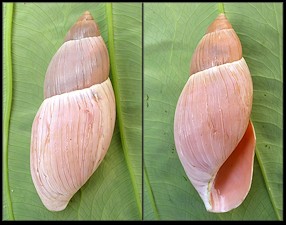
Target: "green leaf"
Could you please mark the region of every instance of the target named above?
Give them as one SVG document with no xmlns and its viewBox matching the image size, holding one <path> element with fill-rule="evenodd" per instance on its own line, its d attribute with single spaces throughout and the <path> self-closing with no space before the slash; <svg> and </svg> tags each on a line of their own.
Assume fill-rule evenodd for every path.
<svg viewBox="0 0 286 225">
<path fill-rule="evenodd" d="M 241 40 L 244 56 L 252 75 L 254 91 L 253 108 L 251 116 L 255 129 L 257 138 L 256 155 L 251 189 L 243 203 L 237 208 L 227 213 L 211 213 L 207 212 L 201 199 L 187 177 L 177 155 L 174 142 L 173 124 L 176 105 L 180 94 L 189 76 L 190 59 L 198 43 L 203 36 L 208 26 L 216 17 L 223 8 L 213 3 L 201 4 L 146 4 L 144 6 L 144 161 L 144 219 L 185 220 L 282 220 L 283 208 L 282 201 L 283 197 L 282 178 L 282 73 L 282 3 L 240 3 L 228 3 L 223 5 L 225 13 Z"/>
<path fill-rule="evenodd" d="M 10 124 L 4 129 L 8 136 L 8 146 L 4 150 L 3 158 L 4 166 L 4 196 L 3 215 L 4 220 L 119 220 L 140 220 L 142 216 L 141 204 L 142 168 L 142 16 L 142 4 L 93 3 L 53 3 L 49 4 L 15 3 L 12 16 L 8 5 L 4 4 L 4 32 L 5 42 L 10 42 L 13 52 L 5 44 L 4 73 L 4 94 L 5 112 L 9 106 L 7 98 L 13 94 L 11 113 L 5 113 L 4 124 Z M 43 100 L 43 86 L 46 69 L 52 57 L 63 42 L 64 35 L 86 9 L 91 12 L 99 26 L 102 36 L 108 46 L 112 70 L 110 74 L 115 92 L 117 105 L 117 121 L 111 144 L 107 154 L 99 167 L 88 181 L 73 197 L 65 210 L 58 212 L 50 212 L 43 205 L 36 191 L 31 178 L 30 169 L 30 143 L 32 122 L 37 111 Z M 9 29 L 13 29 L 11 39 L 7 33 Z M 13 89 L 10 88 L 8 80 L 12 78 Z M 13 75 L 9 69 L 11 64 Z M 12 58 L 6 57 L 11 53 Z"/>
</svg>

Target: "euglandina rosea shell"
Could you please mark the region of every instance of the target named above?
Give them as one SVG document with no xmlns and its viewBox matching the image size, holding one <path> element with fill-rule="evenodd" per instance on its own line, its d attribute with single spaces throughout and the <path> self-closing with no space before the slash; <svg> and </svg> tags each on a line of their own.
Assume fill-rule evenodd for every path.
<svg viewBox="0 0 286 225">
<path fill-rule="evenodd" d="M 60 211 L 65 209 L 72 196 L 82 187 L 98 167 L 106 154 L 110 144 L 114 128 L 116 111 L 114 91 L 109 76 L 109 59 L 108 52 L 97 25 L 87 10 L 71 28 L 65 37 L 65 41 L 53 57 L 48 67 L 44 84 L 44 95 L 45 99 L 41 105 L 35 117 L 32 128 L 30 155 L 30 165 L 32 178 L 37 191 L 45 207 L 52 211 Z"/>
<path fill-rule="evenodd" d="M 242 55 L 242 47 L 238 37 L 224 14 L 220 14 L 208 28 L 206 34 L 199 43 L 192 57 L 190 72 L 190 76 L 179 98 L 176 109 L 174 121 L 174 135 L 177 152 L 180 160 L 189 179 L 201 197 L 207 210 L 213 212 L 227 212 L 241 204 L 249 192 L 252 180 L 253 166 L 256 140 L 254 128 L 250 120 L 253 96 L 253 86 L 251 76 L 247 65 Z"/>
</svg>

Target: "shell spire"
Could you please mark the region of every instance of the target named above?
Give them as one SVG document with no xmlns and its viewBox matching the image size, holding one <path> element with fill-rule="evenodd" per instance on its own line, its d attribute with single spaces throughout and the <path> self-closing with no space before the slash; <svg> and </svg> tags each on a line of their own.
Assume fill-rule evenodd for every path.
<svg viewBox="0 0 286 225">
<path fill-rule="evenodd" d="M 242 49 L 240 41 L 236 33 L 227 19 L 224 14 L 220 14 L 215 20 L 208 28 L 206 34 L 202 39 L 198 45 L 193 55 L 191 63 L 190 73 L 191 75 L 204 70 L 210 68 L 239 60 L 242 58 Z"/>
<path fill-rule="evenodd" d="M 207 29 L 207 32 L 205 33 L 210 33 L 221 30 L 228 29 L 232 29 L 232 25 L 230 23 L 227 19 L 225 15 L 226 14 L 220 13 L 222 14 L 219 14 L 217 18 L 211 23 Z"/>
<path fill-rule="evenodd" d="M 55 54 L 50 63 L 46 73 L 44 87 L 44 94 L 45 98 L 60 94 L 65 93 L 90 87 L 95 84 L 101 83 L 107 79 L 109 75 L 110 65 L 108 51 L 103 39 L 100 34 L 99 28 L 90 13 L 87 10 L 70 29 L 65 37 L 65 41 Z"/>
<path fill-rule="evenodd" d="M 96 37 L 101 35 L 98 26 L 94 20 L 94 19 L 90 13 L 89 11 L 85 11 L 81 17 L 78 20 L 70 29 L 67 34 L 64 40 L 66 41 L 64 42 L 71 40 L 78 40 L 87 37 Z"/>
<path fill-rule="evenodd" d="M 204 203 L 207 210 L 213 212 L 227 212 L 239 206 L 243 201 L 250 190 L 252 178 L 256 139 L 253 125 L 250 120 L 250 116 L 252 108 L 253 90 L 251 75 L 247 65 L 242 55 L 242 48 L 239 38 L 224 14 L 220 14 L 208 28 L 206 33 L 196 48 L 191 61 L 190 76 L 179 98 L 176 109 L 174 123 L 174 134 L 176 149 L 180 160 L 189 179 L 199 194 Z"/>
</svg>

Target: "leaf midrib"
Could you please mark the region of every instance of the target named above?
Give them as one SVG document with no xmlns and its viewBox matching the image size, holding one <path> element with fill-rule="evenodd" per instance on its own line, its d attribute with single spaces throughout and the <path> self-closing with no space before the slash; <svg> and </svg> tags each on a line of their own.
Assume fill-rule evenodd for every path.
<svg viewBox="0 0 286 225">
<path fill-rule="evenodd" d="M 138 209 L 140 217 L 141 220 L 142 218 L 142 210 L 140 198 L 139 191 L 137 187 L 134 173 L 128 154 L 128 147 L 126 141 L 126 135 L 124 130 L 122 114 L 121 107 L 121 102 L 119 98 L 120 97 L 119 92 L 118 75 L 116 65 L 115 49 L 114 45 L 113 14 L 113 7 L 112 3 L 106 3 L 106 14 L 107 18 L 108 34 L 108 41 L 109 53 L 113 86 L 116 98 L 117 121 L 119 126 L 120 136 L 122 147 L 125 159 L 130 176 L 131 181 L 134 191 L 136 202 Z"/>
<path fill-rule="evenodd" d="M 145 164 L 144 165 L 144 181 L 147 181 L 145 182 L 144 182 L 146 186 L 148 194 L 148 196 L 150 200 L 152 208 L 153 209 L 155 218 L 158 220 L 160 219 L 158 210 L 155 200 L 151 185 L 150 184 L 149 176 L 148 175 Z M 144 218 L 143 219 L 144 221 Z"/>
<path fill-rule="evenodd" d="M 273 209 L 278 219 L 280 220 L 282 219 L 280 213 L 279 215 L 279 210 L 277 206 L 276 208 L 276 204 L 274 199 L 273 194 L 270 187 L 270 182 L 268 180 L 267 173 L 265 168 L 263 164 L 262 158 L 261 157 L 260 152 L 257 146 L 256 145 L 256 149 L 255 156 L 258 162 L 262 175 L 267 191 L 271 202 L 273 207 Z M 281 66 L 282 68 L 281 57 L 278 57 L 280 58 L 280 71 L 282 71 Z M 278 24 L 277 15 L 276 17 L 277 27 L 277 32 L 278 30 Z M 278 41 L 279 45 L 281 44 L 279 39 Z M 275 5 L 274 6 L 275 8 Z"/>
<path fill-rule="evenodd" d="M 5 88 L 4 98 L 3 105 L 4 111 L 3 116 L 4 114 L 3 123 L 4 130 L 3 147 L 3 159 L 4 181 L 4 193 L 6 197 L 8 210 L 8 217 L 10 220 L 14 220 L 14 216 L 11 199 L 8 172 L 8 148 L 9 130 L 11 110 L 12 100 L 12 57 L 11 53 L 12 37 L 12 32 L 13 10 L 13 3 L 5 3 L 6 8 L 4 18 L 5 16 L 4 33 L 4 51 L 5 59 L 4 64 L 6 75 L 5 73 L 3 81 Z"/>
</svg>

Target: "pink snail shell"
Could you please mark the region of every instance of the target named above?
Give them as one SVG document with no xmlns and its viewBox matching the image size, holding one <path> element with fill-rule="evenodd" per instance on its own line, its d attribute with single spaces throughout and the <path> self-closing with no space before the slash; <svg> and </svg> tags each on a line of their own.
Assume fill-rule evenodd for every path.
<svg viewBox="0 0 286 225">
<path fill-rule="evenodd" d="M 30 154 L 30 166 L 32 178 L 37 192 L 45 207 L 51 211 L 63 211 L 72 197 L 87 181 L 99 166 L 107 152 L 111 141 L 115 123 L 115 98 L 113 88 L 109 77 L 109 58 L 107 49 L 97 26 L 90 13 L 86 11 L 72 27 L 68 33 L 63 44 L 56 53 L 50 63 L 45 77 L 44 90 L 45 99 L 41 105 L 35 117 L 32 127 Z"/>
<path fill-rule="evenodd" d="M 176 109 L 174 123 L 174 134 L 176 149 L 180 160 L 189 179 L 203 201 L 207 210 L 211 212 L 227 212 L 239 206 L 247 195 L 251 187 L 256 140 L 254 128 L 250 120 L 253 96 L 253 86 L 250 72 L 242 54 L 241 42 L 224 14 L 220 14 L 209 27 L 207 32 L 198 45 L 192 58 L 191 67 L 191 74 L 179 98 Z"/>
</svg>

